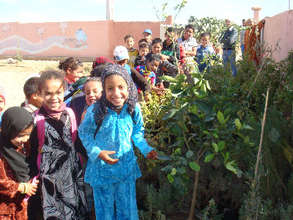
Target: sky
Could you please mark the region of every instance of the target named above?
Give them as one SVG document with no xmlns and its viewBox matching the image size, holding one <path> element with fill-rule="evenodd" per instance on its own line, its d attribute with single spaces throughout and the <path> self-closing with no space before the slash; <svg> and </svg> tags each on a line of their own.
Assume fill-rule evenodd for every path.
<svg viewBox="0 0 293 220">
<path fill-rule="evenodd" d="M 20 22 L 24 23 L 31 22 L 72 21 L 94 21 L 106 19 L 106 0 L 0 0 L 0 8 L 1 10 L 0 23 L 7 22 Z M 240 24 L 243 18 L 252 18 L 253 14 L 251 7 L 256 5 L 261 7 L 260 18 L 273 16 L 289 9 L 289 1 L 291 1 L 291 8 L 293 8 L 293 0 L 188 0 L 186 6 L 178 15 L 175 22 L 185 24 L 190 16 L 194 16 L 198 18 L 207 17 L 215 17 L 221 19 L 228 18 L 236 23 Z M 114 0 L 114 21 L 158 21 L 154 7 L 159 8 L 165 0 Z M 182 0 L 168 0 L 169 12 L 174 16 L 174 6 Z"/>
</svg>

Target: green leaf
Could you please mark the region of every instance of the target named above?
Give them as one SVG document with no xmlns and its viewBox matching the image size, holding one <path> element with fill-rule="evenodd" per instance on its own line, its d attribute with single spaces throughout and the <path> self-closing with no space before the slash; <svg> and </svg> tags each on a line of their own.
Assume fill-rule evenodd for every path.
<svg viewBox="0 0 293 220">
<path fill-rule="evenodd" d="M 242 128 L 245 129 L 249 130 L 253 130 L 254 129 L 250 126 L 246 124 L 244 124 Z"/>
<path fill-rule="evenodd" d="M 165 120 L 172 118 L 176 113 L 177 111 L 178 113 L 178 109 L 172 108 L 174 109 L 171 109 L 166 113 L 162 119 Z"/>
<path fill-rule="evenodd" d="M 213 160 L 215 155 L 213 154 L 209 154 L 205 157 L 204 162 L 206 163 L 211 162 L 209 161 Z"/>
<path fill-rule="evenodd" d="M 217 114 L 217 118 L 220 124 L 223 124 L 221 125 L 225 124 L 225 119 L 223 113 L 220 111 L 218 111 Z"/>
<path fill-rule="evenodd" d="M 197 106 L 193 104 L 193 106 L 192 104 L 189 108 L 189 112 L 190 112 L 196 115 L 198 112 Z"/>
<path fill-rule="evenodd" d="M 240 130 L 242 127 L 242 125 L 239 119 L 237 119 L 239 118 L 235 119 L 234 123 L 235 123 L 237 129 Z"/>
<path fill-rule="evenodd" d="M 170 174 L 168 174 L 167 177 L 169 182 L 172 183 L 174 182 L 174 177 Z"/>
<path fill-rule="evenodd" d="M 176 168 L 172 168 L 171 173 L 169 173 L 173 176 L 176 175 L 177 172 Z"/>
<path fill-rule="evenodd" d="M 217 144 L 213 142 L 212 145 L 214 149 L 214 150 L 217 154 L 219 152 L 219 148 Z"/>
<path fill-rule="evenodd" d="M 226 143 L 225 145 L 225 141 L 221 141 L 218 143 L 219 151 L 222 151 L 225 147 Z"/>
<path fill-rule="evenodd" d="M 191 169 L 197 172 L 201 171 L 200 170 L 200 167 L 197 163 L 193 161 L 194 162 L 189 162 L 189 165 Z"/>
<path fill-rule="evenodd" d="M 226 169 L 227 169 L 235 174 L 237 174 L 237 170 L 236 166 L 235 161 L 230 161 L 225 164 Z"/>
<path fill-rule="evenodd" d="M 189 150 L 186 152 L 186 157 L 189 158 L 190 158 L 194 155 L 193 151 Z"/>
<path fill-rule="evenodd" d="M 206 87 L 208 90 L 212 90 L 211 89 L 210 85 L 208 81 L 206 81 Z"/>
</svg>

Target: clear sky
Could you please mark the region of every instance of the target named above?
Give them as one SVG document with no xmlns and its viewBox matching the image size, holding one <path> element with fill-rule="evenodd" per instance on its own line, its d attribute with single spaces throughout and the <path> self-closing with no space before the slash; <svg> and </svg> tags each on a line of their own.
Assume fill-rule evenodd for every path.
<svg viewBox="0 0 293 220">
<path fill-rule="evenodd" d="M 12 22 L 16 21 L 23 22 L 67 21 L 88 21 L 105 20 L 106 14 L 106 0 L 0 0 L 0 7 L 1 11 L 0 22 Z M 206 17 L 229 18 L 237 23 L 241 22 L 242 18 L 249 18 L 253 17 L 253 13 L 251 7 L 255 5 L 262 7 L 260 14 L 260 18 L 268 16 L 273 16 L 281 12 L 288 10 L 289 6 L 289 1 L 291 1 L 291 8 L 293 8 L 293 0 L 188 0 L 186 7 L 181 11 L 176 20 L 177 23 L 186 23 L 190 16 L 194 16 L 199 18 Z M 114 0 L 114 20 L 121 21 L 156 21 L 157 19 L 154 6 L 159 7 L 164 0 Z M 172 9 L 175 4 L 182 0 L 169 0 L 170 14 L 174 13 Z"/>
</svg>

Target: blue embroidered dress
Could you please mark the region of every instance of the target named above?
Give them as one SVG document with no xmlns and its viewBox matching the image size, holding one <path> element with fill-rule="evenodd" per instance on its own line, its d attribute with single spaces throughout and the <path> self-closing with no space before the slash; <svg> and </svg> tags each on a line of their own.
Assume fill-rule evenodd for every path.
<svg viewBox="0 0 293 220">
<path fill-rule="evenodd" d="M 97 126 L 96 127 L 93 110 L 95 104 L 88 108 L 84 119 L 79 128 L 79 136 L 87 151 L 89 159 L 87 165 L 85 176 L 85 181 L 89 183 L 93 186 L 100 186 L 123 181 L 132 176 L 135 179 L 139 178 L 141 174 L 139 169 L 131 140 L 133 140 L 134 144 L 138 147 L 143 155 L 145 156 L 154 149 L 149 146 L 144 138 L 143 120 L 140 108 L 138 104 L 136 105 L 133 119 L 127 110 L 127 105 L 125 104 L 119 115 L 109 108 L 108 111 L 99 130 L 96 135 L 96 139 L 94 136 Z M 98 158 L 101 150 L 117 151 L 114 155 L 111 155 L 112 158 L 117 158 L 120 160 L 115 164 L 111 165 Z"/>
</svg>

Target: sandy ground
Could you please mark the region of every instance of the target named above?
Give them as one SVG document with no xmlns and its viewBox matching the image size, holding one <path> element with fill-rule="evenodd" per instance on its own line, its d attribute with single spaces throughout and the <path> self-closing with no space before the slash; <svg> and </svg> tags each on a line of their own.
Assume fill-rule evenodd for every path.
<svg viewBox="0 0 293 220">
<path fill-rule="evenodd" d="M 8 64 L 7 59 L 2 59 L 4 60 L 0 60 L 0 86 L 4 87 L 6 94 L 6 108 L 13 106 L 17 106 L 21 104 L 25 99 L 23 91 L 23 85 L 27 78 L 34 74 L 38 74 L 39 72 L 49 68 L 57 68 L 59 61 L 47 61 L 41 60 L 43 61 L 31 60 L 24 60 L 15 64 Z M 91 63 L 85 63 L 85 66 L 89 66 Z"/>
</svg>

